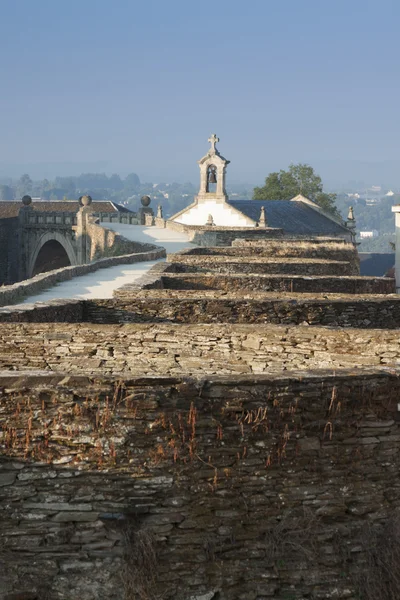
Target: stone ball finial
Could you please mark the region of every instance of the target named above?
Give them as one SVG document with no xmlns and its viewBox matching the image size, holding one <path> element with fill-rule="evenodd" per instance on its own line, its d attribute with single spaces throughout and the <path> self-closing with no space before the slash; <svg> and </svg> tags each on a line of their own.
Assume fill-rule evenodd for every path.
<svg viewBox="0 0 400 600">
<path fill-rule="evenodd" d="M 150 196 L 146 195 L 143 195 L 141 199 L 141 203 L 144 207 L 148 207 L 150 205 L 151 201 L 151 200 Z"/>
<path fill-rule="evenodd" d="M 83 206 L 88 206 L 92 203 L 92 199 L 90 195 L 85 195 L 80 198 L 80 201 Z"/>
<path fill-rule="evenodd" d="M 32 203 L 32 199 L 31 196 L 27 195 L 24 195 L 22 199 L 22 204 L 23 202 L 24 206 L 28 206 Z"/>
</svg>

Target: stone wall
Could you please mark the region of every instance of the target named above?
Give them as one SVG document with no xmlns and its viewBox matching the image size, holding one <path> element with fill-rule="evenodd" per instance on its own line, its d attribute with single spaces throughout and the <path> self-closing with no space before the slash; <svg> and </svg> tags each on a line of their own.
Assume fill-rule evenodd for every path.
<svg viewBox="0 0 400 600">
<path fill-rule="evenodd" d="M 254 257 L 250 262 L 248 258 L 233 258 L 221 256 L 202 257 L 198 256 L 187 257 L 182 261 L 174 261 L 168 264 L 164 272 L 167 273 L 207 273 L 211 272 L 225 274 L 284 274 L 313 276 L 318 275 L 333 275 L 337 276 L 350 275 L 357 275 L 358 273 L 349 262 L 317 259 L 301 259 L 285 258 L 266 261 L 264 257 Z"/>
<path fill-rule="evenodd" d="M 18 218 L 2 218 L 0 221 L 0 285 L 10 284 L 17 280 L 18 276 L 18 254 L 17 250 L 18 246 Z"/>
<path fill-rule="evenodd" d="M 145 223 L 143 223 L 147 226 L 153 226 L 155 225 L 154 216 L 153 214 L 145 214 Z"/>
<path fill-rule="evenodd" d="M 396 329 L 400 327 L 400 298 L 396 296 L 385 297 L 379 296 L 361 296 L 355 299 L 345 299 L 332 295 L 278 294 L 259 293 L 247 294 L 228 294 L 224 292 L 206 291 L 185 291 L 184 296 L 180 290 L 142 290 L 138 293 L 120 288 L 115 299 L 101 299 L 82 301 L 59 300 L 37 305 L 27 304 L 0 308 L 0 322 L 83 322 L 109 324 L 162 322 L 196 324 L 203 323 L 258 324 L 297 324 L 351 327 Z"/>
<path fill-rule="evenodd" d="M 282 229 L 274 228 L 229 227 L 211 226 L 197 226 L 185 225 L 177 222 L 166 220 L 166 228 L 171 230 L 178 231 L 185 233 L 189 236 L 190 241 L 199 246 L 207 247 L 224 246 L 230 246 L 235 239 L 257 239 L 278 238 L 282 237 L 284 233 Z"/>
<path fill-rule="evenodd" d="M 214 324 L 188 325 L 146 324 L 107 325 L 54 323 L 2 323 L 1 330 L 0 370 L 51 370 L 56 372 L 105 374 L 117 376 L 127 372 L 136 376 L 156 374 L 163 375 L 243 374 L 280 372 L 284 370 L 299 369 L 343 368 L 357 366 L 394 367 L 400 364 L 400 338 L 395 330 L 368 330 L 262 325 L 255 328 L 251 325 L 218 325 Z"/>
<path fill-rule="evenodd" d="M 18 322 L 23 323 L 79 323 L 83 322 L 85 318 L 84 301 L 71 299 L 67 300 L 61 299 L 56 299 L 45 303 L 25 304 L 21 304 L 13 306 L 0 307 L 0 322 L 5 322 L 14 323 Z"/>
<path fill-rule="evenodd" d="M 85 320 L 98 323 L 151 322 L 201 323 L 282 324 L 300 324 L 351 327 L 396 329 L 400 327 L 400 297 L 396 295 L 386 296 L 362 295 L 355 298 L 350 296 L 342 297 L 329 294 L 270 293 L 242 291 L 242 292 L 175 290 L 154 289 L 160 279 L 155 275 L 148 275 L 144 280 L 148 282 L 152 289 L 138 291 L 134 284 L 124 286 L 115 291 L 115 300 L 98 300 L 85 302 Z"/>
<path fill-rule="evenodd" d="M 350 263 L 351 274 L 359 275 L 359 261 L 355 245 L 340 241 L 330 241 L 323 238 L 309 241 L 295 239 L 273 240 L 266 240 L 254 243 L 243 240 L 243 246 L 239 245 L 240 240 L 234 240 L 232 247 L 193 248 L 173 254 L 167 256 L 168 262 L 187 264 L 193 265 L 207 261 L 215 262 L 219 261 L 246 262 L 263 261 L 267 262 L 277 260 L 293 262 L 293 259 L 325 261 L 338 261 Z"/>
<path fill-rule="evenodd" d="M 1 552 L 0 588 L 3 599 L 130 600 L 137 598 L 176 600 L 227 600 L 359 598 L 358 582 L 366 576 L 372 532 L 379 534 L 397 509 L 399 496 L 400 436 L 397 407 L 400 384 L 398 374 L 366 372 L 359 374 L 325 372 L 323 377 L 295 372 L 288 376 L 196 380 L 184 378 L 145 378 L 114 381 L 84 377 L 1 375 L 0 492 L 2 507 L 0 512 Z"/>
<path fill-rule="evenodd" d="M 395 294 L 395 281 L 391 278 L 382 278 L 347 276 L 340 277 L 330 276 L 315 276 L 311 277 L 291 275 L 248 275 L 207 273 L 183 274 L 171 274 L 160 276 L 160 285 L 158 281 L 153 287 L 166 289 L 187 290 L 214 290 L 233 291 L 246 290 L 246 292 L 268 291 L 272 292 L 317 293 L 356 294 Z M 143 289 L 150 289 L 153 284 L 146 284 Z"/>
<path fill-rule="evenodd" d="M 86 230 L 90 240 L 90 261 L 96 260 L 105 257 L 117 256 L 153 250 L 156 247 L 152 244 L 148 244 L 136 242 L 126 239 L 118 233 L 97 224 L 89 220 L 86 225 Z"/>
</svg>

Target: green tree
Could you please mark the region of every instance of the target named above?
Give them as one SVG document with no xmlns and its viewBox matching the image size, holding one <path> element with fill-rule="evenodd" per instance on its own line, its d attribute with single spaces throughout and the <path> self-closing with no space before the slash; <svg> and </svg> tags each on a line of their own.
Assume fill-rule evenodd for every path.
<svg viewBox="0 0 400 600">
<path fill-rule="evenodd" d="M 133 194 L 133 193 L 137 192 L 140 187 L 140 180 L 137 174 L 135 173 L 132 173 L 128 174 L 124 181 L 124 191 L 129 194 Z"/>
<path fill-rule="evenodd" d="M 5 201 L 13 200 L 14 198 L 14 192 L 12 188 L 10 186 L 6 185 L 0 185 L 0 200 Z"/>
<path fill-rule="evenodd" d="M 119 175 L 117 174 L 112 174 L 109 180 L 108 186 L 114 191 L 119 191 L 123 189 L 123 184 L 121 179 Z"/>
<path fill-rule="evenodd" d="M 335 204 L 336 194 L 329 194 L 323 191 L 323 184 L 320 176 L 316 174 L 310 165 L 300 163 L 296 165 L 291 164 L 287 171 L 274 172 L 269 174 L 265 180 L 264 186 L 254 188 L 253 199 L 258 200 L 288 200 L 300 194 L 313 201 L 326 211 L 337 217 L 340 216 Z"/>
<path fill-rule="evenodd" d="M 32 187 L 33 183 L 29 175 L 27 174 L 23 174 L 25 175 L 22 175 L 17 184 L 17 192 L 16 194 L 18 199 L 22 198 L 24 195 L 33 193 L 32 192 Z"/>
</svg>

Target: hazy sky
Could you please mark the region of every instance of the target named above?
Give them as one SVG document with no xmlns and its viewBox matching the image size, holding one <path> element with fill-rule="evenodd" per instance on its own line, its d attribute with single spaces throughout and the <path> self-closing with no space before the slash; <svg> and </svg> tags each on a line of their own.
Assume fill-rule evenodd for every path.
<svg viewBox="0 0 400 600">
<path fill-rule="evenodd" d="M 213 2 L 191 0 L 0 0 L 0 174 L 4 174 L 9 165 L 43 164 L 43 176 L 52 171 L 81 172 L 81 166 L 109 172 L 137 172 L 142 179 L 198 180 L 197 160 L 208 150 L 207 138 L 214 130 L 221 139 L 219 149 L 231 162 L 228 175 L 235 181 L 261 181 L 270 170 L 284 168 L 292 161 L 322 165 L 331 161 L 376 161 L 399 160 L 400 128 L 400 101 L 399 52 L 400 1 L 394 0 L 220 0 Z M 70 163 L 68 168 L 60 164 L 47 169 L 46 163 Z"/>
</svg>

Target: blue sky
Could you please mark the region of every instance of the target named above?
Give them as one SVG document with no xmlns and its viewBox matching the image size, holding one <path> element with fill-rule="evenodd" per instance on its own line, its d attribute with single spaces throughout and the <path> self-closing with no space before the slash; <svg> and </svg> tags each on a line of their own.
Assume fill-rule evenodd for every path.
<svg viewBox="0 0 400 600">
<path fill-rule="evenodd" d="M 209 134 L 215 131 L 221 139 L 219 149 L 231 162 L 228 175 L 235 181 L 261 182 L 270 170 L 286 168 L 290 162 L 309 162 L 321 170 L 355 161 L 370 162 L 397 161 L 400 135 L 399 103 L 399 47 L 400 3 L 396 0 L 221 0 L 212 3 L 184 0 L 0 0 L 0 173 L 34 163 L 33 171 L 79 172 L 87 167 L 106 172 L 137 172 L 142 179 L 198 180 L 196 161 L 207 151 Z"/>
</svg>

